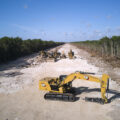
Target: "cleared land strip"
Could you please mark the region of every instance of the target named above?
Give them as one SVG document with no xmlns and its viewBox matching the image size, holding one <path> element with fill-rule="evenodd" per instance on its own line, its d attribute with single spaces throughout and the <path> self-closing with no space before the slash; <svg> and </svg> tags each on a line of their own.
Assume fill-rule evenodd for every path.
<svg viewBox="0 0 120 120">
<path fill-rule="evenodd" d="M 65 75 L 65 74 L 69 74 L 76 71 L 80 71 L 93 72 L 101 74 L 103 73 L 107 73 L 107 69 L 105 72 L 102 67 L 95 66 L 94 62 L 98 61 L 88 62 L 88 59 L 91 59 L 89 54 L 88 53 L 69 44 L 66 44 L 59 48 L 60 53 L 61 52 L 65 52 L 66 55 L 71 48 L 74 52 L 76 57 L 76 59 L 71 60 L 67 58 L 68 59 L 63 59 L 56 62 L 45 62 L 30 66 L 26 67 L 21 67 L 23 68 L 16 67 L 18 64 L 16 60 L 13 67 L 6 67 L 9 69 L 4 69 L 0 71 L 0 119 L 3 120 L 36 120 L 40 119 L 45 120 L 62 120 L 60 119 L 67 120 L 65 119 L 74 120 L 72 119 L 78 120 L 82 119 L 87 120 L 100 120 L 104 119 L 107 120 L 111 120 L 114 118 L 119 118 L 119 116 L 118 116 L 120 112 L 118 109 L 119 105 L 120 107 L 120 103 L 119 96 L 110 103 L 105 105 L 101 105 L 96 103 L 86 102 L 83 100 L 81 98 L 88 97 L 100 97 L 100 92 L 96 91 L 91 91 L 91 89 L 98 88 L 100 88 L 100 85 L 96 83 L 87 81 L 77 80 L 73 81 L 73 86 L 77 88 L 87 88 L 87 92 L 83 92 L 78 94 L 77 96 L 80 97 L 78 101 L 71 103 L 71 102 L 49 101 L 44 100 L 44 94 L 47 93 L 43 91 L 39 91 L 38 86 L 38 82 L 41 78 L 48 77 L 57 77 L 62 74 Z M 111 79 L 110 83 L 110 87 L 111 93 L 109 94 L 109 98 L 116 97 L 114 96 L 120 92 L 119 87 L 117 83 Z M 37 54 L 32 57 L 27 59 L 27 63 L 31 59 L 36 59 L 37 61 L 38 54 Z M 24 61 L 21 62 L 19 58 L 19 64 L 24 64 Z M 8 74 L 8 73 L 12 73 L 13 74 Z"/>
</svg>

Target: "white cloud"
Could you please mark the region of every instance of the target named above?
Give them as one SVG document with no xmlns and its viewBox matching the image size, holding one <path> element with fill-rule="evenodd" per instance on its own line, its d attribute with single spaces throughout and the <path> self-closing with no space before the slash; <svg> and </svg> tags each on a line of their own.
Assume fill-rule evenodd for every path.
<svg viewBox="0 0 120 120">
<path fill-rule="evenodd" d="M 28 8 L 28 5 L 25 5 L 23 6 L 25 10 L 26 9 Z"/>
<path fill-rule="evenodd" d="M 51 16 L 50 21 L 54 22 L 52 21 L 55 21 L 55 17 L 52 17 Z"/>
<path fill-rule="evenodd" d="M 12 24 L 13 26 L 23 30 L 26 31 L 35 33 L 38 32 L 38 31 L 32 28 L 22 25 L 16 24 Z"/>
<path fill-rule="evenodd" d="M 111 28 L 107 28 L 107 32 L 111 32 Z"/>
<path fill-rule="evenodd" d="M 46 37 L 47 35 L 45 31 L 41 30 L 40 30 L 26 26 L 17 24 L 13 24 L 11 25 L 19 29 L 18 31 L 22 30 L 22 31 L 24 34 L 32 36 L 36 38 L 37 36 L 38 38 L 42 36 L 42 37 Z"/>
<path fill-rule="evenodd" d="M 86 25 L 87 28 L 91 28 L 92 26 L 93 25 L 89 23 L 87 24 Z"/>
<path fill-rule="evenodd" d="M 82 34 L 83 36 L 86 35 L 86 32 L 83 32 Z"/>
<path fill-rule="evenodd" d="M 117 27 L 116 30 L 119 31 L 120 31 L 120 27 Z"/>
<path fill-rule="evenodd" d="M 120 35 L 120 26 L 115 29 L 116 35 Z"/>
<path fill-rule="evenodd" d="M 42 35 L 45 36 L 46 36 L 46 32 L 42 32 Z"/>
<path fill-rule="evenodd" d="M 113 30 L 109 27 L 106 27 L 106 31 L 105 29 L 106 33 L 109 33 Z"/>
<path fill-rule="evenodd" d="M 69 37 L 74 37 L 74 33 L 72 32 L 64 32 L 64 36 Z"/>
<path fill-rule="evenodd" d="M 111 15 L 107 15 L 106 17 L 107 19 L 111 19 L 113 17 Z"/>
<path fill-rule="evenodd" d="M 68 33 L 66 32 L 63 33 L 65 34 L 63 35 L 68 36 Z"/>
<path fill-rule="evenodd" d="M 73 35 L 72 31 L 71 33 L 70 31 L 70 35 Z"/>
<path fill-rule="evenodd" d="M 94 30 L 93 32 L 96 34 L 102 33 L 98 30 Z"/>
<path fill-rule="evenodd" d="M 95 16 L 96 19 L 100 18 L 98 17 L 100 16 Z"/>
<path fill-rule="evenodd" d="M 93 32 L 93 36 L 97 38 L 100 36 L 102 36 L 102 34 L 100 30 L 94 30 Z"/>
</svg>

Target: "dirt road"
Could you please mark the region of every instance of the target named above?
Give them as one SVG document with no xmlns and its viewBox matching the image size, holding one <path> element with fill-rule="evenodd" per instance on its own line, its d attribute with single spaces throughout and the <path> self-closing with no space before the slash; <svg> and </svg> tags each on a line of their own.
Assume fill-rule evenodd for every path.
<svg viewBox="0 0 120 120">
<path fill-rule="evenodd" d="M 110 88 L 111 92 L 109 94 L 109 98 L 114 101 L 108 104 L 104 105 L 103 105 L 96 103 L 86 102 L 82 99 L 85 97 L 100 97 L 100 92 L 94 91 L 90 91 L 95 88 L 100 88 L 100 85 L 96 83 L 87 81 L 77 80 L 73 81 L 73 86 L 77 88 L 79 88 L 77 97 L 81 98 L 75 102 L 69 102 L 51 101 L 47 101 L 43 99 L 45 93 L 47 93 L 43 91 L 39 91 L 38 87 L 38 83 L 39 79 L 46 77 L 56 77 L 62 74 L 65 75 L 65 74 L 69 74 L 76 71 L 80 71 L 93 72 L 101 74 L 103 73 L 107 73 L 107 71 L 103 72 L 103 68 L 97 67 L 93 64 L 95 61 L 91 64 L 87 59 L 89 59 L 90 55 L 86 52 L 77 48 L 74 46 L 68 44 L 64 44 L 59 50 L 60 52 L 64 51 L 66 54 L 72 47 L 72 49 L 75 53 L 76 59 L 72 60 L 68 59 L 63 59 L 56 62 L 55 63 L 51 62 L 46 62 L 38 64 L 38 65 L 26 67 L 18 67 L 18 66 L 17 62 L 14 62 L 12 68 L 11 65 L 13 63 L 9 63 L 7 68 L 3 66 L 5 66 L 6 65 L 1 66 L 0 77 L 0 120 L 68 120 L 66 119 L 73 120 L 111 120 L 116 119 L 114 120 L 119 120 L 120 106 L 120 100 L 117 96 L 119 92 L 120 91 L 119 86 L 115 81 L 111 80 L 110 83 Z M 23 61 L 18 60 L 20 65 L 24 62 L 28 61 L 32 58 L 28 58 Z M 34 59 L 39 55 L 37 54 L 33 56 Z M 85 92 L 80 93 L 79 90 L 83 90 Z M 115 97 L 118 99 L 113 99 L 113 97 Z M 11 74 L 8 73 L 13 73 Z"/>
</svg>

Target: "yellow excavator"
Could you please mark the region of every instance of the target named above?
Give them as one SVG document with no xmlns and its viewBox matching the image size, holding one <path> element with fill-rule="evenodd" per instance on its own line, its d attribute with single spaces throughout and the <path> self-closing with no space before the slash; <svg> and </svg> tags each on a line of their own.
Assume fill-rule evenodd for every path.
<svg viewBox="0 0 120 120">
<path fill-rule="evenodd" d="M 100 83 L 101 91 L 101 97 L 99 101 L 97 102 L 103 103 L 101 104 L 108 103 L 108 100 L 106 96 L 106 92 L 109 88 L 109 81 L 110 77 L 106 74 L 103 74 L 102 77 L 98 78 L 99 77 L 95 77 L 95 75 L 91 75 L 89 74 L 93 74 L 95 73 L 81 72 L 76 72 L 74 73 L 73 73 L 69 75 L 62 75 L 58 78 L 48 78 L 48 77 L 43 79 L 39 81 L 39 89 L 41 90 L 45 90 L 50 92 L 48 94 L 47 92 L 44 96 L 45 99 L 54 100 L 68 101 L 72 102 L 76 100 L 76 98 L 74 93 L 74 89 L 72 89 L 72 81 L 76 79 L 79 79 L 89 81 Z M 86 101 L 90 99 L 92 98 L 86 98 Z"/>
<path fill-rule="evenodd" d="M 69 59 L 73 59 L 74 57 L 74 53 L 71 48 L 70 51 L 69 50 L 68 55 Z"/>
</svg>

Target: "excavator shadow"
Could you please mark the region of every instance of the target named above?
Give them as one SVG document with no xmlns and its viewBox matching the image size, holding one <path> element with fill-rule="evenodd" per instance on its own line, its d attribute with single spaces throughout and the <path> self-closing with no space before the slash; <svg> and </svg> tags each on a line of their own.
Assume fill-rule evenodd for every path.
<svg viewBox="0 0 120 120">
<path fill-rule="evenodd" d="M 84 87 L 80 87 L 78 88 L 73 88 L 75 92 L 75 94 L 76 96 L 83 93 L 97 92 L 100 92 L 101 95 L 101 89 L 99 88 L 94 88 Z M 110 90 L 106 91 L 106 94 L 108 94 L 108 98 L 106 99 L 108 99 L 108 103 L 110 103 L 116 99 L 119 99 L 120 97 L 120 92 L 115 90 L 109 89 Z M 87 98 L 88 101 L 97 102 L 101 101 L 101 98 Z M 112 96 L 111 97 L 111 95 L 112 95 Z M 91 101 L 91 99 L 92 99 L 92 100 Z"/>
</svg>

